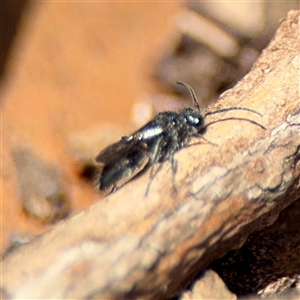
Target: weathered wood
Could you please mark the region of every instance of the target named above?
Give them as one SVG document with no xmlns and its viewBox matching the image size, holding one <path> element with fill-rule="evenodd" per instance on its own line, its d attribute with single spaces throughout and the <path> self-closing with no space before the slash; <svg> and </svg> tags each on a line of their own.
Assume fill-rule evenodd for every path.
<svg viewBox="0 0 300 300">
<path fill-rule="evenodd" d="M 205 138 L 219 146 L 214 146 L 203 141 L 199 144 L 184 149 L 175 155 L 178 165 L 176 175 L 172 176 L 171 165 L 167 161 L 152 181 L 147 198 L 145 193 L 149 179 L 149 172 L 140 178 L 129 183 L 89 209 L 59 224 L 49 231 L 7 256 L 2 263 L 2 290 L 7 298 L 33 298 L 124 299 L 141 297 L 147 299 L 164 299 L 175 294 L 209 263 L 229 250 L 238 247 L 251 232 L 273 222 L 281 210 L 300 196 L 300 117 L 299 94 L 299 12 L 293 11 L 282 23 L 270 45 L 264 51 L 250 73 L 235 87 L 222 96 L 212 109 L 235 106 L 250 107 L 262 113 L 263 118 L 247 112 L 229 112 L 221 116 L 248 118 L 262 123 L 268 130 L 263 130 L 259 127 L 246 121 L 235 120 L 216 123 L 208 128 Z M 207 122 L 215 121 L 221 115 L 208 117 Z M 173 193 L 175 185 L 178 193 Z"/>
</svg>

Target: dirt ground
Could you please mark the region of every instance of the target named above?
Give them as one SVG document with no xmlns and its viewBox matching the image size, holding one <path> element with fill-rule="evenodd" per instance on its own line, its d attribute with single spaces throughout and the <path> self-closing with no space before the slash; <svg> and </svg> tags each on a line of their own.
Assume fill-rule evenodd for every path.
<svg viewBox="0 0 300 300">
<path fill-rule="evenodd" d="M 79 179 L 75 154 L 81 144 L 81 136 L 88 140 L 101 132 L 99 144 L 88 150 L 95 156 L 106 143 L 120 134 L 127 134 L 126 129 L 132 121 L 133 111 L 136 102 L 147 100 L 147 95 L 155 90 L 149 76 L 154 65 L 168 42 L 168 38 L 175 31 L 171 22 L 184 3 L 172 2 L 120 2 L 116 3 L 106 2 L 95 3 L 73 2 L 37 2 L 29 5 L 22 17 L 18 33 L 9 56 L 6 76 L 2 79 L 1 94 L 2 130 L 2 168 L 1 173 L 2 237 L 1 241 L 2 253 L 7 248 L 13 238 L 18 239 L 30 237 L 40 233 L 50 227 L 50 223 L 24 213 L 24 192 L 30 189 L 31 184 L 26 181 L 22 191 L 20 187 L 20 177 L 30 178 L 30 170 L 24 173 L 24 168 L 17 167 L 12 153 L 24 149 L 28 149 L 45 164 L 50 165 L 60 173 L 71 209 L 69 213 L 73 214 L 88 207 L 93 203 L 101 199 L 101 195 L 97 194 L 91 185 Z M 119 130 L 103 130 L 113 125 Z M 74 146 L 74 139 L 79 142 Z"/>
</svg>

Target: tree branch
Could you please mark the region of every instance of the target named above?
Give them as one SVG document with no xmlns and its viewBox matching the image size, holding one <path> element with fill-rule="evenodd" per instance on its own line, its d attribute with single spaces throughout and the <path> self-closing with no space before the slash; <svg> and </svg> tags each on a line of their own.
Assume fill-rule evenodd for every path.
<svg viewBox="0 0 300 300">
<path fill-rule="evenodd" d="M 234 106 L 249 107 L 263 114 L 262 118 L 246 111 L 239 112 L 235 111 L 222 114 L 222 118 L 233 117 L 247 118 L 262 123 L 267 131 L 249 122 L 235 120 L 216 123 L 208 127 L 205 138 L 218 146 L 194 139 L 194 145 L 180 151 L 175 156 L 178 166 L 176 174 L 172 174 L 171 164 L 167 161 L 152 181 L 147 198 L 145 193 L 149 179 L 149 172 L 126 185 L 89 209 L 59 224 L 49 231 L 16 250 L 2 261 L 2 291 L 9 298 L 36 298 L 125 299 L 142 297 L 146 299 L 165 299 L 176 294 L 213 260 L 223 255 L 229 250 L 239 247 L 248 234 L 273 222 L 281 210 L 299 197 L 300 187 L 300 117 L 299 94 L 299 12 L 292 11 L 280 26 L 272 42 L 264 51 L 252 70 L 237 86 L 225 93 L 211 110 Z M 215 121 L 221 115 L 207 116 L 207 123 Z"/>
</svg>

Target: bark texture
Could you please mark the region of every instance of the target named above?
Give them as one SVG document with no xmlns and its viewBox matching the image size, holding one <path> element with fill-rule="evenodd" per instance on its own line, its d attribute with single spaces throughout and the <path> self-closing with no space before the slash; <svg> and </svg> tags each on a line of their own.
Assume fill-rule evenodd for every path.
<svg viewBox="0 0 300 300">
<path fill-rule="evenodd" d="M 267 131 L 247 121 L 235 120 L 220 122 L 208 127 L 205 138 L 218 146 L 199 140 L 193 141 L 195 145 L 182 150 L 175 155 L 178 167 L 176 174 L 172 173 L 171 163 L 166 162 L 153 180 L 147 196 L 145 194 L 149 179 L 149 172 L 126 185 L 89 209 L 67 220 L 8 255 L 2 262 L 2 292 L 8 298 L 28 298 L 127 299 L 132 298 L 165 299 L 176 294 L 210 263 L 232 249 L 238 248 L 250 233 L 274 222 L 280 211 L 299 197 L 300 189 L 300 115 L 299 92 L 299 11 L 291 11 L 281 24 L 273 40 L 264 51 L 250 73 L 232 89 L 225 93 L 211 109 L 235 106 L 249 107 L 261 113 L 262 117 L 245 111 L 241 112 L 234 111 L 206 118 L 207 123 L 223 118 L 237 117 L 250 119 L 263 124 Z"/>
</svg>

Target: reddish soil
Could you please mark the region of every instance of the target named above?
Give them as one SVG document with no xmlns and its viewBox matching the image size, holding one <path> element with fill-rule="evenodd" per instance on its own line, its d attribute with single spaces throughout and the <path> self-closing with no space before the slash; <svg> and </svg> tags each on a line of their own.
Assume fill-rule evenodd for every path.
<svg viewBox="0 0 300 300">
<path fill-rule="evenodd" d="M 16 169 L 11 152 L 16 147 L 28 146 L 44 160 L 58 167 L 66 180 L 73 213 L 83 210 L 101 198 L 92 187 L 80 180 L 75 171 L 74 158 L 70 152 L 70 138 L 73 134 L 109 124 L 127 125 L 135 101 L 154 90 L 148 76 L 168 41 L 169 37 L 175 30 L 172 26 L 172 20 L 184 3 L 174 2 L 125 2 L 111 3 L 107 2 L 95 3 L 71 2 L 38 2 L 31 5 L 24 15 L 9 61 L 8 74 L 2 84 L 1 98 L 2 112 L 2 168 L 1 172 L 2 190 L 2 250 L 8 246 L 12 233 L 33 235 L 41 233 L 50 226 L 23 214 Z"/>
</svg>

